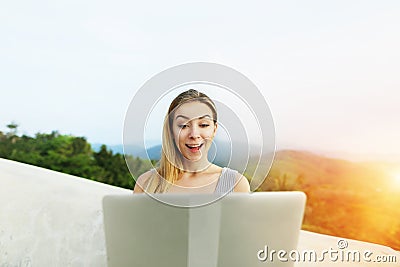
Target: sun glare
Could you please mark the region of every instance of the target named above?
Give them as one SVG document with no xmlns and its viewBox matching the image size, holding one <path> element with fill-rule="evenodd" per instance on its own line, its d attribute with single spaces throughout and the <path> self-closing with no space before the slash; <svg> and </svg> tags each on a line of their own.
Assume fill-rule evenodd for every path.
<svg viewBox="0 0 400 267">
<path fill-rule="evenodd" d="M 393 175 L 394 177 L 394 181 L 395 185 L 400 187 L 400 173 L 395 174 Z"/>
</svg>

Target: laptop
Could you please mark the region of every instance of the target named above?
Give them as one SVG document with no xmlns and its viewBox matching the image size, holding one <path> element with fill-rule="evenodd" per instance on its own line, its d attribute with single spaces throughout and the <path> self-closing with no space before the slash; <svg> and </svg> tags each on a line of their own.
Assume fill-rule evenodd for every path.
<svg viewBox="0 0 400 267">
<path fill-rule="evenodd" d="M 287 257 L 290 251 L 296 250 L 306 199 L 305 193 L 299 192 L 257 192 L 255 193 L 235 193 L 217 197 L 213 194 L 158 194 L 108 195 L 103 198 L 103 209 L 107 259 L 108 267 L 122 267 L 127 266 L 140 267 L 144 266 L 149 267 L 169 266 L 174 267 L 217 267 L 288 266 L 293 266 L 294 262 Z"/>
</svg>

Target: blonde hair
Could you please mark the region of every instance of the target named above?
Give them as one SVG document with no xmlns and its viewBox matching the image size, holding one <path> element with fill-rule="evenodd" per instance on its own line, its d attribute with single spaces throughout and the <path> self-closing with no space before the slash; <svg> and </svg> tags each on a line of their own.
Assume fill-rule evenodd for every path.
<svg viewBox="0 0 400 267">
<path fill-rule="evenodd" d="M 181 93 L 172 101 L 164 120 L 164 125 L 162 135 L 162 148 L 161 157 L 158 166 L 149 179 L 146 188 L 146 192 L 153 193 L 163 193 L 167 191 L 170 185 L 174 184 L 178 179 L 180 174 L 183 173 L 182 156 L 174 140 L 172 132 L 172 127 L 174 111 L 182 105 L 182 104 L 190 102 L 198 102 L 206 104 L 211 109 L 214 122 L 214 125 L 217 121 L 217 114 L 216 107 L 213 101 L 205 94 L 193 89 Z"/>
</svg>

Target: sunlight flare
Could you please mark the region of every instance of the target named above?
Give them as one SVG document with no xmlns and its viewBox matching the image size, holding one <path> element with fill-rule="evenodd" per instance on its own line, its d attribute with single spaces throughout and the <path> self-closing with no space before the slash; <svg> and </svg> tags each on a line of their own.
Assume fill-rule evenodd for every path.
<svg viewBox="0 0 400 267">
<path fill-rule="evenodd" d="M 394 185 L 398 187 L 400 187 L 400 173 L 397 173 L 393 175 L 394 180 L 392 181 L 394 181 Z"/>
</svg>

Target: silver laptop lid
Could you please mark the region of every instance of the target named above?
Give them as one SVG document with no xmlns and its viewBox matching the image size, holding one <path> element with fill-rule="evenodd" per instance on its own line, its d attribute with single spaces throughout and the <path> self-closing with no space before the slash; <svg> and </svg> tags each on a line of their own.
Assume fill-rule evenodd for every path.
<svg viewBox="0 0 400 267">
<path fill-rule="evenodd" d="M 275 259 L 271 259 L 271 251 L 283 250 L 288 252 L 296 249 L 303 216 L 306 197 L 303 192 L 264 192 L 262 193 L 236 193 L 227 195 L 214 202 L 215 195 L 200 194 L 196 195 L 176 194 L 165 194 L 156 196 L 157 200 L 147 194 L 123 195 L 113 195 L 105 196 L 103 200 L 104 220 L 106 239 L 107 259 L 109 267 L 138 266 L 158 267 L 163 266 L 188 266 L 192 267 L 217 266 L 293 266 L 293 262 L 279 260 L 275 253 Z M 200 203 L 213 202 L 210 204 L 193 208 L 174 207 L 162 202 L 169 203 L 180 203 L 184 206 L 189 206 L 193 203 Z"/>
</svg>

